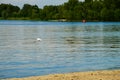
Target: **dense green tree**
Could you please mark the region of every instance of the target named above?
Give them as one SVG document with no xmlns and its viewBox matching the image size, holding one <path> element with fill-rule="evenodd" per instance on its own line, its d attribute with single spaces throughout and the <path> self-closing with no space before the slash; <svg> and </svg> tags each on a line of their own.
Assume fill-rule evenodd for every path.
<svg viewBox="0 0 120 80">
<path fill-rule="evenodd" d="M 45 6 L 43 10 L 42 11 L 43 17 L 44 15 L 44 20 L 51 20 L 54 19 L 52 20 L 56 19 L 57 14 L 59 13 L 58 10 L 58 6 Z"/>
<path fill-rule="evenodd" d="M 31 16 L 30 14 L 31 18 L 32 19 L 39 19 L 39 9 L 37 5 L 36 5 L 32 6 Z"/>
<path fill-rule="evenodd" d="M 86 3 L 89 3 L 93 1 L 94 0 L 85 0 Z"/>
<path fill-rule="evenodd" d="M 101 21 L 120 21 L 120 5 L 119 7 L 120 0 L 85 0 L 85 2 L 81 2 L 78 0 L 67 0 L 69 1 L 61 5 L 55 6 L 51 5 L 47 6 L 47 5 L 42 9 L 41 9 L 36 5 L 24 4 L 23 8 L 21 10 L 19 7 L 11 5 L 12 4 L 0 4 L 0 19 L 23 19 L 40 20 L 60 20 L 64 19 L 68 21 L 80 21 L 84 19 L 85 19 L 89 21 L 96 21 L 94 20 Z"/>
<path fill-rule="evenodd" d="M 112 10 L 108 10 L 107 8 L 103 8 L 101 11 L 101 16 L 102 20 L 107 21 L 114 21 L 114 11 Z"/>
<path fill-rule="evenodd" d="M 116 9 L 114 13 L 114 16 L 116 21 L 120 21 L 120 9 Z"/>
<path fill-rule="evenodd" d="M 8 17 L 8 13 L 5 9 L 3 12 L 2 10 L 2 17 L 3 19 L 7 19 Z"/>
<path fill-rule="evenodd" d="M 66 19 L 72 21 L 72 20 L 76 20 L 76 15 L 77 17 L 76 11 L 77 13 L 78 9 L 76 6 L 78 6 L 79 2 L 78 0 L 69 0 L 67 4 L 66 2 L 64 5 L 64 14 Z"/>
<path fill-rule="evenodd" d="M 22 7 L 21 14 L 20 12 L 21 17 L 29 17 L 33 14 L 31 13 L 32 11 L 32 6 L 28 4 L 24 4 L 23 9 Z"/>
<path fill-rule="evenodd" d="M 13 17 L 15 12 L 18 13 L 20 9 L 19 7 L 11 5 L 12 4 L 1 4 L 0 7 L 0 17 L 4 18 L 2 19 L 7 19 L 9 17 Z"/>
</svg>

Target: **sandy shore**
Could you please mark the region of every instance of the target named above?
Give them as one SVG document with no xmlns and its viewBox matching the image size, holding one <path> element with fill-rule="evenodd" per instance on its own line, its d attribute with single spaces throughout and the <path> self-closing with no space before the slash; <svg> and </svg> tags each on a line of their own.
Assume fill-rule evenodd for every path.
<svg viewBox="0 0 120 80">
<path fill-rule="evenodd" d="M 30 77 L 24 78 L 19 78 L 7 79 L 10 80 L 120 80 L 120 70 L 107 70 L 109 71 L 105 70 L 103 71 L 97 71 L 83 72 L 68 73 L 66 74 L 54 74 L 43 76 Z"/>
</svg>

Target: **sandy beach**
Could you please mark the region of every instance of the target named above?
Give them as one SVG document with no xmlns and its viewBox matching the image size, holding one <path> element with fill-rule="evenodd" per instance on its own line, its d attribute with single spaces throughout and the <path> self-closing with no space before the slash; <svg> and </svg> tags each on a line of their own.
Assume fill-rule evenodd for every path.
<svg viewBox="0 0 120 80">
<path fill-rule="evenodd" d="M 65 74 L 54 74 L 43 76 L 28 77 L 26 78 L 17 78 L 7 79 L 10 80 L 120 80 L 120 70 L 106 70 L 102 71 L 96 71 L 82 72 L 67 73 Z"/>
</svg>

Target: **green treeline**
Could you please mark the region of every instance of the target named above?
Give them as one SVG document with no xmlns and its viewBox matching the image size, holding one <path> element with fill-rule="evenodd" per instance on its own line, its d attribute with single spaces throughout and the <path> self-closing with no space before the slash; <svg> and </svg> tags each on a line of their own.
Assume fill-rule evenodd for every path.
<svg viewBox="0 0 120 80">
<path fill-rule="evenodd" d="M 15 19 L 24 20 L 22 19 L 29 20 L 58 20 L 75 21 L 80 21 L 84 19 L 86 19 L 88 21 L 120 21 L 120 5 L 119 7 L 120 0 L 85 0 L 85 2 L 79 2 L 79 0 L 69 0 L 69 1 L 61 5 L 56 6 L 52 5 L 48 6 L 44 6 L 43 10 L 36 5 L 24 4 L 23 8 L 21 9 L 17 6 L 16 6 L 9 4 L 0 4 L 0 19 L 13 19 L 17 20 Z"/>
</svg>

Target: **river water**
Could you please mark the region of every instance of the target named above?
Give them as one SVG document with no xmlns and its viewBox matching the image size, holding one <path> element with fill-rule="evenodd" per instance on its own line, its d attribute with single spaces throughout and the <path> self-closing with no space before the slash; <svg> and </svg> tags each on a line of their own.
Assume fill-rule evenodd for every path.
<svg viewBox="0 0 120 80">
<path fill-rule="evenodd" d="M 31 21 L 27 21 L 17 20 L 19 21 L 11 20 L 13 21 L 5 20 L 0 20 L 0 78 L 26 77 L 31 76 L 45 75 L 49 74 L 62 73 L 76 72 L 83 71 L 106 70 L 120 69 L 120 22 L 89 22 L 85 23 L 77 22 L 53 22 Z M 36 39 L 41 37 L 42 41 L 37 41 Z"/>
</svg>

